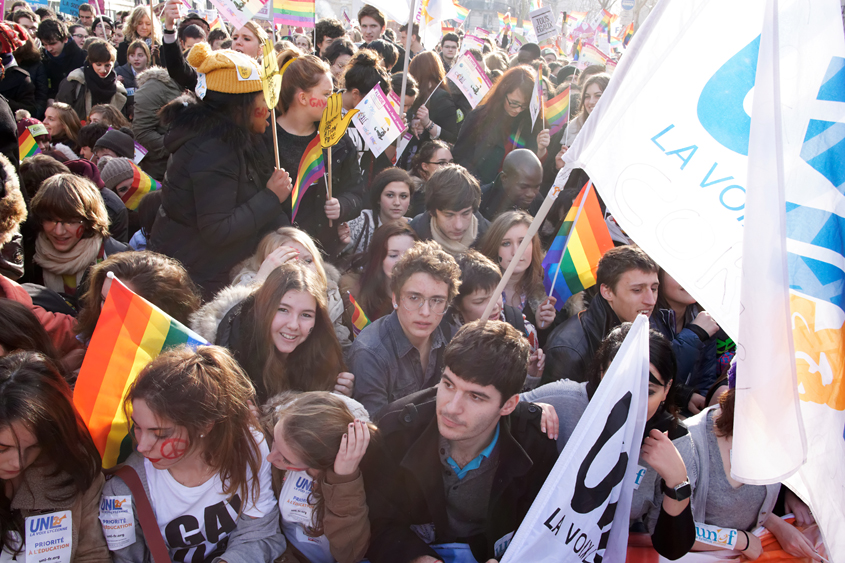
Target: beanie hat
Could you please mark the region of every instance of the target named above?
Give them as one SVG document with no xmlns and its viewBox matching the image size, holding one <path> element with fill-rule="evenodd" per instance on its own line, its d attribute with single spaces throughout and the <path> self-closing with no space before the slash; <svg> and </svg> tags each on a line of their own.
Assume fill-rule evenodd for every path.
<svg viewBox="0 0 845 563">
<path fill-rule="evenodd" d="M 6 21 L 0 21 L 0 53 L 11 53 L 23 45 L 27 41 L 28 37 L 26 30 L 17 23 Z"/>
<path fill-rule="evenodd" d="M 25 129 L 29 129 L 36 141 L 51 141 L 51 136 L 42 122 L 34 118 L 29 117 L 20 120 L 17 124 L 17 136 L 19 138 Z"/>
<path fill-rule="evenodd" d="M 262 90 L 262 80 L 263 72 L 261 66 L 253 59 L 243 54 L 228 49 L 213 51 L 208 43 L 202 42 L 193 46 L 187 57 L 187 61 L 200 75 L 204 75 L 205 85 L 208 91 L 223 93 L 236 94 L 258 92 Z M 199 76 L 197 81 L 202 82 L 203 77 Z"/>
<path fill-rule="evenodd" d="M 118 185 L 128 179 L 133 179 L 135 169 L 131 160 L 126 158 L 102 157 L 98 163 L 100 165 L 100 176 L 107 188 L 114 191 Z M 106 160 L 105 164 L 101 163 Z"/>
<path fill-rule="evenodd" d="M 117 130 L 113 129 L 106 132 L 95 144 L 95 148 L 100 147 L 110 149 L 120 156 L 127 158 L 134 158 L 135 152 L 135 147 L 133 138 L 127 134 Z"/>
<path fill-rule="evenodd" d="M 98 189 L 103 189 L 105 186 L 100 174 L 100 172 L 95 164 L 85 159 L 79 159 L 75 160 L 71 160 L 64 163 L 73 174 L 79 176 L 86 178 L 96 185 Z"/>
</svg>

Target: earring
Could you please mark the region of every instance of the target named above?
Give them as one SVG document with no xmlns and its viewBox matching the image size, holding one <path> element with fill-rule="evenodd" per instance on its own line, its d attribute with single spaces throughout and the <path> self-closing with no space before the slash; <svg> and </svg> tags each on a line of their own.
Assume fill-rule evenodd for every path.
<svg viewBox="0 0 845 563">
<path fill-rule="evenodd" d="M 206 435 L 202 434 L 200 436 L 201 439 L 205 437 L 204 436 Z"/>
</svg>

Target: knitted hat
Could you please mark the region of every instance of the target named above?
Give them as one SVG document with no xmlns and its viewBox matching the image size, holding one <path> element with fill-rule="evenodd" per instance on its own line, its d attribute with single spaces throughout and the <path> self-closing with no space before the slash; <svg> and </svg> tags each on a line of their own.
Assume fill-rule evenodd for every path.
<svg viewBox="0 0 845 563">
<path fill-rule="evenodd" d="M 32 132 L 36 142 L 41 141 L 51 141 L 51 136 L 41 121 L 33 118 L 24 118 L 17 122 L 17 136 L 20 137 L 20 136 L 26 128 L 30 128 L 30 132 Z"/>
<path fill-rule="evenodd" d="M 258 92 L 262 90 L 262 80 L 263 72 L 261 66 L 253 59 L 243 54 L 228 49 L 213 51 L 208 43 L 202 42 L 193 46 L 187 57 L 189 64 L 205 77 L 206 90 L 217 92 L 234 94 Z"/>
<path fill-rule="evenodd" d="M 95 144 L 95 149 L 99 147 L 110 149 L 114 151 L 119 156 L 127 158 L 134 158 L 135 152 L 135 147 L 133 138 L 125 133 L 118 130 L 113 129 L 106 132 Z"/>
<path fill-rule="evenodd" d="M 103 157 L 98 164 L 105 160 L 105 164 L 101 166 L 100 175 L 107 188 L 114 191 L 118 185 L 128 179 L 132 179 L 134 175 L 134 167 L 132 161 L 126 158 Z"/>
<path fill-rule="evenodd" d="M 99 189 L 103 189 L 105 186 L 100 174 L 100 172 L 95 164 L 85 159 L 78 159 L 76 160 L 71 160 L 64 163 L 74 175 L 85 177 L 95 184 Z"/>
<path fill-rule="evenodd" d="M 0 53 L 11 53 L 21 46 L 27 41 L 28 37 L 26 30 L 17 23 L 6 21 L 0 21 Z"/>
</svg>

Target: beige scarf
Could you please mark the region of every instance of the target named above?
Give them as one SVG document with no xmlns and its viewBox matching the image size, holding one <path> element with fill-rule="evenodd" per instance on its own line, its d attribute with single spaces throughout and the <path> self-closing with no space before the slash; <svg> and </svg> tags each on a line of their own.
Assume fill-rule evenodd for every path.
<svg viewBox="0 0 845 563">
<path fill-rule="evenodd" d="M 44 283 L 46 287 L 58 292 L 65 292 L 63 276 L 75 276 L 77 287 L 83 276 L 89 266 L 95 263 L 103 241 L 102 236 L 96 235 L 90 238 L 82 238 L 69 252 L 60 252 L 55 249 L 44 232 L 40 232 L 36 239 L 36 249 L 33 261 L 42 267 Z"/>
<path fill-rule="evenodd" d="M 430 222 L 432 238 L 442 246 L 445 251 L 454 256 L 461 254 L 467 251 L 476 239 L 478 232 L 478 219 L 473 213 L 471 226 L 467 230 L 459 242 L 448 238 L 439 228 L 434 217 L 431 217 Z"/>
</svg>

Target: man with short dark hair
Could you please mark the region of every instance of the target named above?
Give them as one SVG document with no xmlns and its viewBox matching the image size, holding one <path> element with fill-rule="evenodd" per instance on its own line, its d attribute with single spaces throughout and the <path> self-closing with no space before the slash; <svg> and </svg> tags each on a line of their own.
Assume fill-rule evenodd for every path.
<svg viewBox="0 0 845 563">
<path fill-rule="evenodd" d="M 416 55 L 425 50 L 425 49 L 421 42 L 420 30 L 418 24 L 414 24 L 412 28 L 411 57 L 412 58 Z M 403 46 L 407 45 L 407 36 L 408 24 L 401 26 L 399 32 L 399 43 Z"/>
<path fill-rule="evenodd" d="M 526 149 L 517 149 L 510 152 L 504 159 L 501 172 L 493 182 L 482 187 L 482 196 L 480 211 L 483 216 L 491 222 L 503 212 L 511 210 L 525 210 L 534 216 L 544 200 L 540 194 L 540 189 L 543 179 L 543 171 L 542 164 L 533 151 Z"/>
<path fill-rule="evenodd" d="M 451 68 L 457 56 L 460 40 L 457 34 L 452 32 L 449 32 L 444 35 L 441 40 L 441 50 L 440 54 L 445 70 L 448 72 Z"/>
<path fill-rule="evenodd" d="M 442 372 L 444 350 L 452 335 L 452 328 L 445 313 L 452 300 L 457 293 L 460 282 L 460 271 L 454 259 L 433 242 L 418 242 L 395 264 L 390 281 L 394 311 L 390 315 L 380 318 L 364 329 L 355 340 L 349 351 L 349 367 L 356 377 L 353 396 L 375 417 L 390 403 L 412 393 L 436 384 Z"/>
<path fill-rule="evenodd" d="M 339 20 L 331 18 L 323 18 L 316 23 L 315 28 L 315 55 L 320 57 L 325 51 L 335 40 L 344 36 L 345 32 L 343 25 Z"/>
<path fill-rule="evenodd" d="M 571 317 L 554 329 L 547 339 L 544 349 L 546 353 L 546 365 L 541 383 L 546 383 L 564 378 L 580 382 L 586 381 L 587 371 L 601 342 L 612 329 L 624 322 L 633 322 L 640 313 L 650 317 L 656 304 L 659 283 L 658 276 L 659 266 L 641 248 L 634 246 L 620 246 L 607 251 L 599 261 L 596 277 L 599 293 L 593 297 L 587 309 Z"/>
<path fill-rule="evenodd" d="M 381 11 L 371 5 L 365 4 L 359 12 L 358 15 L 359 26 L 364 43 L 369 43 L 381 37 L 386 25 L 386 20 Z"/>
<path fill-rule="evenodd" d="M 93 23 L 94 15 L 94 11 L 92 6 L 88 3 L 84 3 L 79 5 L 78 10 L 78 23 L 90 29 Z"/>
<path fill-rule="evenodd" d="M 540 430 L 541 408 L 528 402 L 520 403 L 518 395 L 524 380 L 531 348 L 524 337 L 515 328 L 501 321 L 477 321 L 463 326 L 445 349 L 445 368 L 437 386 L 391 404 L 378 422 L 381 440 L 371 443 L 362 464 L 371 528 L 370 546 L 367 555 L 371 563 L 433 563 L 445 560 L 443 544 L 465 544 L 477 562 L 499 560 L 558 458 L 556 445 Z"/>
<path fill-rule="evenodd" d="M 541 48 L 535 43 L 528 43 L 521 46 L 517 54 L 515 61 L 512 66 L 524 64 L 530 65 L 534 60 L 541 58 Z"/>
<path fill-rule="evenodd" d="M 426 211 L 418 215 L 411 221 L 410 226 L 415 230 L 422 240 L 435 240 L 448 252 L 454 256 L 459 254 L 471 246 L 486 233 L 490 223 L 478 212 L 481 199 L 481 191 L 477 180 L 462 166 L 449 163 L 435 171 L 425 184 L 425 197 Z"/>
<path fill-rule="evenodd" d="M 86 61 L 87 53 L 79 47 L 75 41 L 70 41 L 68 31 L 63 23 L 55 19 L 45 19 L 39 24 L 36 35 L 43 45 L 43 55 L 42 60 L 47 77 L 48 87 L 47 94 L 49 99 L 55 99 L 60 84 L 71 72 L 83 66 Z"/>
<path fill-rule="evenodd" d="M 27 31 L 29 38 L 37 41 L 36 35 L 38 26 L 40 20 L 38 16 L 28 9 L 18 9 L 13 12 L 10 17 L 11 21 L 17 23 Z"/>
</svg>

